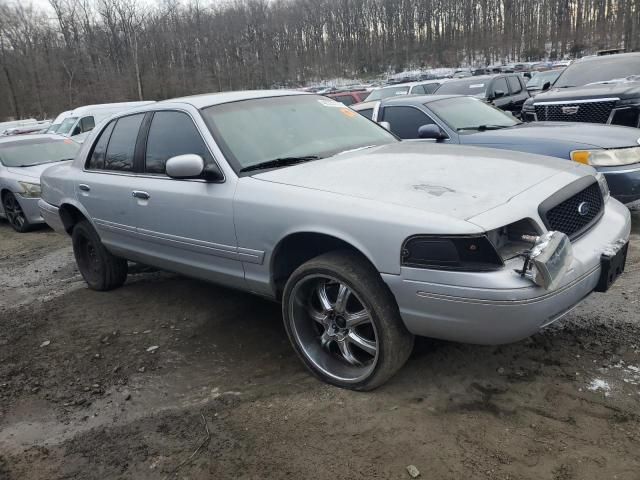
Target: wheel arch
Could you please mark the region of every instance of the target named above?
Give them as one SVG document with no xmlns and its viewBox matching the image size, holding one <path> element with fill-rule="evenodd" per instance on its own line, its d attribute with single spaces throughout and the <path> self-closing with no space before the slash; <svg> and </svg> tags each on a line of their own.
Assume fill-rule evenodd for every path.
<svg viewBox="0 0 640 480">
<path fill-rule="evenodd" d="M 346 250 L 355 253 L 377 269 L 365 248 L 350 239 L 343 238 L 335 234 L 308 230 L 289 233 L 283 237 L 276 245 L 270 258 L 270 280 L 272 289 L 277 299 L 281 299 L 284 287 L 289 277 L 300 265 L 313 258 L 328 252 L 338 250 Z"/>
<path fill-rule="evenodd" d="M 69 202 L 65 202 L 60 205 L 59 210 L 59 215 L 64 227 L 65 231 L 69 234 L 71 234 L 74 226 L 79 222 L 86 219 L 92 223 L 89 217 L 84 210 L 79 206 L 74 203 Z"/>
</svg>

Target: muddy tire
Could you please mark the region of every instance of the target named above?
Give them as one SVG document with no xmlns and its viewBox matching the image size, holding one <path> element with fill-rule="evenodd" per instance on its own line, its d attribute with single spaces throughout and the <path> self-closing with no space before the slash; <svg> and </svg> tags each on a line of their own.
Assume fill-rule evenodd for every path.
<svg viewBox="0 0 640 480">
<path fill-rule="evenodd" d="M 305 263 L 293 272 L 286 284 L 283 297 L 283 314 L 285 329 L 296 352 L 308 369 L 323 381 L 344 388 L 364 391 L 374 389 L 383 384 L 403 366 L 412 351 L 414 338 L 407 330 L 401 318 L 395 299 L 375 268 L 359 255 L 348 251 L 336 251 L 321 255 Z"/>
<path fill-rule="evenodd" d="M 113 255 L 105 248 L 93 226 L 88 221 L 84 220 L 74 226 L 72 233 L 72 240 L 75 259 L 81 274 L 90 288 L 97 291 L 107 291 L 120 287 L 125 283 L 128 273 L 126 260 Z"/>
</svg>

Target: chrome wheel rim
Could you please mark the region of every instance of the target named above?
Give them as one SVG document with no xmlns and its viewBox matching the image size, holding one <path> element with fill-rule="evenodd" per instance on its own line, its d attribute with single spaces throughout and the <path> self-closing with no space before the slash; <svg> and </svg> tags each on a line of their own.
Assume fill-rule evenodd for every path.
<svg viewBox="0 0 640 480">
<path fill-rule="evenodd" d="M 304 277 L 294 286 L 289 301 L 289 322 L 293 336 L 306 359 L 325 375 L 335 380 L 348 383 L 355 383 L 366 379 L 372 372 L 377 364 L 379 353 L 378 335 L 369 310 L 350 286 L 332 276 L 313 274 Z"/>
<path fill-rule="evenodd" d="M 22 229 L 25 223 L 25 217 L 21 207 L 15 196 L 11 194 L 7 194 L 5 198 L 4 205 L 5 216 L 11 225 L 18 230 Z"/>
</svg>

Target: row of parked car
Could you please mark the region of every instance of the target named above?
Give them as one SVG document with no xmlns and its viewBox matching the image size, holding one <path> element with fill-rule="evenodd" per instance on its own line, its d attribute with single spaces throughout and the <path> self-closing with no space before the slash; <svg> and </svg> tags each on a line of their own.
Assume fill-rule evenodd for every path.
<svg viewBox="0 0 640 480">
<path fill-rule="evenodd" d="M 636 135 L 636 145 L 613 149 L 586 142 L 587 136 L 600 137 L 603 126 L 592 126 L 580 148 L 569 153 L 571 161 L 528 153 L 538 144 L 551 142 L 553 130 L 559 139 L 586 126 L 533 127 L 471 95 L 404 95 L 377 102 L 368 113 L 365 104 L 351 108 L 330 98 L 308 93 L 272 90 L 201 95 L 151 103 L 123 111 L 96 124 L 81 146 L 72 139 L 52 133 L 0 139 L 0 177 L 30 171 L 29 179 L 21 179 L 3 213 L 11 220 L 27 203 L 56 231 L 70 236 L 78 268 L 90 288 L 104 292 L 125 284 L 129 260 L 254 293 L 281 302 L 285 329 L 295 351 L 311 372 L 332 385 L 366 391 L 383 384 L 402 366 L 411 353 L 415 335 L 475 343 L 496 344 L 519 340 L 556 321 L 594 291 L 605 292 L 625 269 L 631 223 L 629 210 L 612 196 L 606 178 L 612 166 L 594 169 L 613 161 L 631 171 L 640 165 L 636 128 L 619 127 Z"/>
</svg>

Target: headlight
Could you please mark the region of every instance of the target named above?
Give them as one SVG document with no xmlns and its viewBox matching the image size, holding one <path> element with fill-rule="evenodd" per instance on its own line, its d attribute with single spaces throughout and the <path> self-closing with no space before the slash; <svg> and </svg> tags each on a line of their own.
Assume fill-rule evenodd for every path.
<svg viewBox="0 0 640 480">
<path fill-rule="evenodd" d="M 451 270 L 478 271 L 496 270 L 504 266 L 502 260 L 487 237 L 483 235 L 471 236 L 435 236 L 420 235 L 408 238 L 402 247 L 401 260 L 402 265 L 410 267 Z"/>
<path fill-rule="evenodd" d="M 630 148 L 587 150 L 576 150 L 571 152 L 571 160 L 588 165 L 595 166 L 616 166 L 633 164 L 640 162 L 640 147 L 632 147 Z"/>
<path fill-rule="evenodd" d="M 596 175 L 596 178 L 598 182 L 603 199 L 604 202 L 606 202 L 610 195 L 610 192 L 607 181 L 605 177 L 602 173 L 598 172 Z"/>
<path fill-rule="evenodd" d="M 41 188 L 39 184 L 32 183 L 26 182 L 18 182 L 21 187 L 22 187 L 23 191 L 19 193 L 24 197 L 37 198 L 41 196 Z"/>
<path fill-rule="evenodd" d="M 522 109 L 525 111 L 529 112 L 533 112 L 535 111 L 535 107 L 532 100 L 527 100 L 523 105 Z"/>
</svg>

